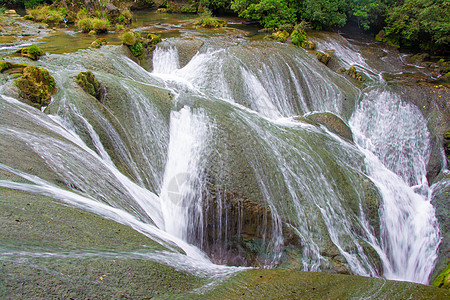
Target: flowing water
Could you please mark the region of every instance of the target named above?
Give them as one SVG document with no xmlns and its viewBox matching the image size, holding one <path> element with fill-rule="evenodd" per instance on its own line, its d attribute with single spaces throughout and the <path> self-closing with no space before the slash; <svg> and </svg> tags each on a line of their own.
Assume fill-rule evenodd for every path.
<svg viewBox="0 0 450 300">
<path fill-rule="evenodd" d="M 379 71 L 369 64 L 349 43 L 331 39 L 316 41 L 325 49 L 333 47 L 344 66 L 357 65 L 371 74 L 369 86 L 363 91 L 342 75 L 334 72 L 317 61 L 314 55 L 290 45 L 242 40 L 227 42 L 215 37 L 202 37 L 203 45 L 184 67 L 180 67 L 180 52 L 175 39 L 168 39 L 159 45 L 153 53 L 153 72 L 148 72 L 127 57 L 120 46 L 106 46 L 99 50 L 80 50 L 74 53 L 48 55 L 37 62 L 55 77 L 58 89 L 45 113 L 32 108 L 14 99 L 11 84 L 1 86 L 1 121 L 2 149 L 8 149 L 8 157 L 2 156 L 0 169 L 21 179 L 0 179 L 0 186 L 48 196 L 131 227 L 166 247 L 167 253 L 148 253 L 151 258 L 182 268 L 222 274 L 236 271 L 210 262 L 274 267 L 279 264 L 292 264 L 304 270 L 341 272 L 426 283 L 433 269 L 440 237 L 433 207 L 430 202 L 432 192 L 426 179 L 426 168 L 430 155 L 429 133 L 426 122 L 418 109 L 390 90 L 380 78 Z M 107 90 L 100 102 L 84 93 L 72 79 L 77 73 L 90 68 Z M 354 142 L 344 138 L 328 127 L 305 120 L 319 112 L 333 113 L 352 131 Z M 33 168 L 20 161 L 21 154 L 34 157 Z M 13 144 L 23 150 L 17 152 L 11 151 Z"/>
</svg>

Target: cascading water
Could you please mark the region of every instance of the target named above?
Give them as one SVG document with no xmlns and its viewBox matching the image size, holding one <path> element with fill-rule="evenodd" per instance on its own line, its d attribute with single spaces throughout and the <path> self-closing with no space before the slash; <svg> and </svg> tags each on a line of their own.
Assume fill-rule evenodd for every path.
<svg viewBox="0 0 450 300">
<path fill-rule="evenodd" d="M 302 270 L 343 272 L 426 283 L 433 268 L 439 237 L 433 207 L 429 204 L 430 191 L 424 175 L 429 156 L 428 133 L 425 121 L 414 107 L 402 104 L 399 97 L 377 86 L 363 96 L 359 106 L 360 91 L 344 77 L 331 71 L 307 52 L 291 46 L 259 42 L 227 43 L 211 37 L 184 67 L 180 68 L 178 48 L 170 43 L 158 45 L 153 54 L 153 73 L 146 72 L 112 45 L 97 51 L 85 50 L 66 55 L 49 55 L 38 62 L 54 74 L 61 88 L 46 111 L 51 117 L 6 96 L 9 90 L 2 88 L 2 110 L 9 114 L 1 120 L 0 132 L 8 141 L 25 148 L 46 167 L 36 174 L 11 159 L 2 158 L 0 168 L 27 181 L 1 180 L 0 186 L 49 196 L 132 227 L 167 247 L 172 253 L 149 255 L 170 264 L 202 265 L 196 268 L 226 274 L 231 270 L 212 264 L 200 249 L 212 255 L 242 256 L 241 264 L 272 266 L 284 262 Z M 107 90 L 101 102 L 83 93 L 73 80 L 77 73 L 90 68 Z M 353 131 L 354 141 L 309 118 L 318 112 L 327 112 Z M 345 62 L 357 59 L 359 65 L 376 74 L 352 49 L 345 47 Z M 177 247 L 181 248 L 188 256 L 180 254 Z"/>
<path fill-rule="evenodd" d="M 358 144 L 366 155 L 366 161 L 369 175 L 379 188 L 384 200 L 381 217 L 383 221 L 382 226 L 382 247 L 388 261 L 384 261 L 385 276 L 390 279 L 398 279 L 426 283 L 437 256 L 437 248 L 440 238 L 433 207 L 430 202 L 431 194 L 426 177 L 426 164 L 430 155 L 427 124 L 419 110 L 411 105 L 401 103 L 400 97 L 384 89 L 370 91 L 365 95 L 359 107 L 354 113 L 350 122 Z"/>
</svg>

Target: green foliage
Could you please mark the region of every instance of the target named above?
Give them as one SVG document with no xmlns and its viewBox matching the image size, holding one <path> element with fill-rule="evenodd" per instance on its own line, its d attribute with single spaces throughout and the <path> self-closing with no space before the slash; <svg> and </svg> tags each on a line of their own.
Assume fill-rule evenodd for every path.
<svg viewBox="0 0 450 300">
<path fill-rule="evenodd" d="M 324 27 L 341 27 L 345 25 L 347 20 L 346 14 L 349 8 L 347 0 L 305 0 L 303 3 L 304 10 L 303 11 L 302 17 L 312 23 L 313 28 L 320 29 Z"/>
<path fill-rule="evenodd" d="M 231 7 L 234 11 L 238 12 L 240 17 L 257 20 L 266 28 L 276 28 L 284 24 L 295 23 L 297 19 L 296 14 L 296 7 L 295 2 L 291 2 L 288 0 L 266 0 L 256 1 L 238 0 L 234 0 Z"/>
<path fill-rule="evenodd" d="M 144 50 L 143 44 L 141 42 L 137 42 L 136 44 L 129 46 L 128 46 L 131 52 L 135 57 L 140 56 L 143 52 L 143 48 Z"/>
<path fill-rule="evenodd" d="M 306 33 L 302 33 L 296 30 L 295 30 L 291 33 L 292 43 L 298 46 L 302 46 L 302 42 L 304 42 L 307 38 Z"/>
<path fill-rule="evenodd" d="M 89 33 L 93 28 L 92 19 L 90 18 L 85 18 L 83 19 L 79 19 L 76 24 L 79 29 L 84 33 Z"/>
<path fill-rule="evenodd" d="M 94 18 L 92 21 L 92 25 L 93 31 L 94 29 L 96 33 L 105 33 L 109 30 L 107 29 L 108 25 L 109 25 L 107 20 L 106 19 L 102 19 Z"/>
<path fill-rule="evenodd" d="M 405 0 L 403 4 L 390 9 L 387 14 L 384 40 L 388 42 L 402 46 L 413 47 L 418 47 L 422 49 L 445 53 L 449 53 L 450 35 L 450 1 L 446 0 Z"/>
<path fill-rule="evenodd" d="M 52 23 L 63 23 L 64 21 L 64 14 L 61 13 L 61 11 L 55 8 L 45 5 L 33 9 L 29 9 L 28 8 L 27 13 L 31 18 L 31 19 L 37 22 Z"/>
<path fill-rule="evenodd" d="M 137 39 L 137 38 L 134 32 L 132 31 L 126 31 L 121 34 L 121 39 L 122 43 L 128 46 L 131 46 L 135 44 Z"/>
</svg>

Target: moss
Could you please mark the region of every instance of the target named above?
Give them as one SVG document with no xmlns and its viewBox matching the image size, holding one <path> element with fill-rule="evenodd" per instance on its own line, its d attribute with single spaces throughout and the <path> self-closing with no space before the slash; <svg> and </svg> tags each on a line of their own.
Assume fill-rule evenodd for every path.
<svg viewBox="0 0 450 300">
<path fill-rule="evenodd" d="M 92 21 L 92 25 L 93 31 L 94 29 L 97 34 L 107 33 L 108 32 L 107 25 L 108 27 L 108 22 L 106 19 L 102 19 L 94 18 Z"/>
<path fill-rule="evenodd" d="M 273 34 L 269 37 L 283 43 L 286 42 L 287 38 L 289 37 L 289 33 L 286 31 L 278 31 L 273 33 L 271 33 Z"/>
<path fill-rule="evenodd" d="M 0 61 L 0 72 L 2 73 L 9 70 L 11 72 L 12 70 L 16 70 L 12 73 L 23 73 L 23 69 L 29 65 L 24 64 L 14 63 L 13 63 L 6 61 Z"/>
<path fill-rule="evenodd" d="M 147 36 L 147 38 L 151 44 L 155 45 L 159 43 L 160 41 L 161 43 L 161 37 L 157 35 L 150 33 Z"/>
<path fill-rule="evenodd" d="M 16 53 L 20 53 L 22 56 L 27 57 L 33 60 L 37 60 L 40 56 L 44 55 L 44 51 L 41 49 L 36 45 L 29 45 L 31 46 L 21 48 L 16 51 Z"/>
<path fill-rule="evenodd" d="M 223 20 L 218 19 L 210 16 L 206 16 L 199 19 L 199 20 L 195 22 L 195 25 L 198 26 L 205 28 L 216 28 L 225 27 L 227 26 L 227 22 Z"/>
<path fill-rule="evenodd" d="M 304 32 L 302 33 L 296 30 L 295 30 L 291 33 L 292 43 L 298 46 L 302 46 L 303 47 L 302 43 L 307 39 L 306 34 Z"/>
<path fill-rule="evenodd" d="M 135 44 L 137 39 L 136 35 L 135 35 L 134 31 L 126 31 L 121 34 L 121 39 L 123 44 L 129 46 L 131 46 Z"/>
<path fill-rule="evenodd" d="M 351 66 L 346 72 L 347 75 L 359 81 L 364 81 L 364 79 L 361 73 L 357 72 L 355 66 Z"/>
<path fill-rule="evenodd" d="M 19 88 L 20 92 L 20 96 L 25 100 L 29 102 L 32 106 L 40 109 L 41 108 L 49 104 L 51 98 L 51 94 L 55 91 L 55 81 L 48 71 L 42 68 L 31 66 L 29 66 L 23 69 L 23 75 L 15 81 L 15 85 Z"/>
<path fill-rule="evenodd" d="M 448 263 L 448 265 L 437 277 L 433 282 L 432 285 L 438 287 L 450 290 L 450 263 Z"/>
<path fill-rule="evenodd" d="M 136 44 L 129 46 L 128 47 L 133 55 L 134 56 L 136 57 L 142 55 L 143 53 L 144 48 L 142 43 L 141 42 L 137 42 Z"/>
<path fill-rule="evenodd" d="M 314 53 L 316 54 L 318 60 L 324 64 L 327 65 L 330 59 L 331 59 L 331 55 L 327 53 L 323 52 L 318 52 Z"/>
<path fill-rule="evenodd" d="M 100 84 L 91 71 L 87 71 L 85 72 L 81 72 L 77 75 L 76 80 L 77 78 L 77 83 L 85 92 L 98 99 L 100 98 Z"/>
<path fill-rule="evenodd" d="M 98 39 L 97 39 L 91 43 L 91 47 L 96 48 L 100 48 L 102 46 L 107 44 L 107 43 L 106 39 L 102 38 Z"/>
<path fill-rule="evenodd" d="M 303 41 L 301 44 L 301 48 L 302 47 L 309 50 L 314 50 L 316 48 L 316 44 L 312 41 L 308 40 L 307 41 Z"/>
<path fill-rule="evenodd" d="M 324 299 L 342 299 L 365 298 L 390 299 L 448 299 L 450 293 L 442 289 L 414 283 L 392 281 L 379 278 L 373 278 L 350 275 L 333 274 L 314 272 L 304 272 L 296 270 L 268 269 L 253 269 L 238 273 L 223 282 L 216 288 L 207 292 L 202 296 L 206 299 Z"/>
<path fill-rule="evenodd" d="M 408 57 L 407 59 L 409 63 L 413 63 L 413 64 L 417 63 L 421 63 L 422 62 L 429 57 L 429 54 L 427 53 L 419 53 Z"/>
</svg>

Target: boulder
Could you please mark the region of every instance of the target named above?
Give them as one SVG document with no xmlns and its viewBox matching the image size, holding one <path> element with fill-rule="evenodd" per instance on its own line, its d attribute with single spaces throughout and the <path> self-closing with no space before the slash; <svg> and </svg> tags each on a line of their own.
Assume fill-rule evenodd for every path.
<svg viewBox="0 0 450 300">
<path fill-rule="evenodd" d="M 327 53 L 323 52 L 316 52 L 316 55 L 319 61 L 326 65 L 327 65 L 331 58 L 331 55 Z"/>
<path fill-rule="evenodd" d="M 77 84 L 87 93 L 99 100 L 100 98 L 100 94 L 101 88 L 100 84 L 91 71 L 87 71 L 85 72 L 81 72 L 77 75 L 76 80 L 77 80 Z"/>
<path fill-rule="evenodd" d="M 19 88 L 20 92 L 20 97 L 26 102 L 34 107 L 40 109 L 46 106 L 50 103 L 51 96 L 55 90 L 55 81 L 48 71 L 42 68 L 32 66 L 28 66 L 23 69 L 23 75 L 15 81 L 15 85 Z"/>
<path fill-rule="evenodd" d="M 334 133 L 347 140 L 353 143 L 353 137 L 352 132 L 348 125 L 339 117 L 331 113 L 326 112 L 324 113 L 314 113 L 306 116 L 305 119 L 313 123 L 325 125 L 324 126 L 328 129 Z"/>
</svg>

